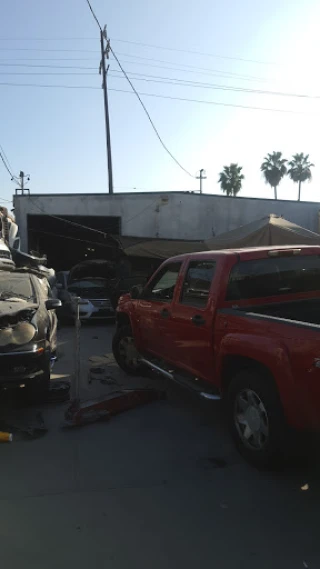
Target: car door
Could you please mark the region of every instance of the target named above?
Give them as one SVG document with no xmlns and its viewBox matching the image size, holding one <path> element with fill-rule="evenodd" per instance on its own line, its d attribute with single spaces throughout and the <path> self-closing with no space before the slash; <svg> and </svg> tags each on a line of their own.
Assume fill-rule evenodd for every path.
<svg viewBox="0 0 320 569">
<path fill-rule="evenodd" d="M 182 262 L 169 262 L 157 272 L 145 288 L 140 298 L 137 302 L 137 316 L 139 327 L 139 349 L 162 358 L 170 360 L 171 346 L 171 332 L 170 328 L 171 320 L 171 312 L 174 295 L 178 283 Z"/>
<path fill-rule="evenodd" d="M 207 380 L 212 380 L 213 360 L 213 333 L 214 299 L 210 293 L 214 285 L 214 279 L 216 268 L 216 261 L 203 259 L 189 260 L 185 271 L 181 291 L 172 308 L 171 339 L 174 358 L 176 365 L 185 369 L 197 377 Z"/>
</svg>

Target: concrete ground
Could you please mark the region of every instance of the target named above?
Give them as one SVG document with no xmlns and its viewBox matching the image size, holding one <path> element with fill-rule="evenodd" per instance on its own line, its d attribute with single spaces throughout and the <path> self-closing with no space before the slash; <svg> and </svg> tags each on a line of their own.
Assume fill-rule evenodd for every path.
<svg viewBox="0 0 320 569">
<path fill-rule="evenodd" d="M 66 404 L 41 407 L 50 432 L 41 438 L 31 441 L 19 439 L 1 446 L 0 493 L 1 516 L 0 546 L 2 565 L 5 569 L 61 569 L 97 567 L 112 569 L 203 569 L 208 567 L 232 569 L 288 569 L 308 567 L 312 569 L 320 568 L 319 512 L 320 484 L 318 463 L 288 469 L 279 475 L 260 473 L 244 463 L 234 449 L 225 428 L 219 403 L 202 402 L 178 388 L 170 387 L 168 400 L 149 404 L 112 418 L 109 422 L 90 425 L 78 429 L 64 430 L 60 428 Z M 113 387 L 96 382 L 87 386 L 88 357 L 110 354 L 113 325 L 86 326 L 81 329 L 81 388 L 83 396 L 101 394 Z M 54 378 L 70 375 L 73 364 L 73 329 L 64 327 L 60 332 L 60 359 L 54 370 Z M 118 383 L 129 382 L 110 359 L 110 376 Z M 139 380 L 129 379 L 133 386 L 139 384 Z"/>
</svg>

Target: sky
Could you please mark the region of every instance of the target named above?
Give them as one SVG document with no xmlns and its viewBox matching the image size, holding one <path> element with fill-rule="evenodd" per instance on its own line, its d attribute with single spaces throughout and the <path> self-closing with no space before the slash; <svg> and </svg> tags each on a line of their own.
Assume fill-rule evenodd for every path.
<svg viewBox="0 0 320 569">
<path fill-rule="evenodd" d="M 245 178 L 240 196 L 273 197 L 272 189 L 264 183 L 260 170 L 263 158 L 268 152 L 279 151 L 288 159 L 296 152 L 309 153 L 314 166 L 312 183 L 303 184 L 302 200 L 320 201 L 320 146 L 319 142 L 320 108 L 320 83 L 318 66 L 320 3 L 316 0 L 270 0 L 266 3 L 259 0 L 164 0 L 157 2 L 142 0 L 90 0 L 102 27 L 106 24 L 112 47 L 142 98 L 165 144 L 190 175 L 180 168 L 164 150 L 154 132 L 137 98 L 115 62 L 111 58 L 108 78 L 114 186 L 115 193 L 127 191 L 193 191 L 199 189 L 199 181 L 195 177 L 201 167 L 208 173 L 203 186 L 205 193 L 221 194 L 218 178 L 223 166 L 235 162 L 242 166 Z M 103 98 L 99 73 L 99 31 L 85 0 L 12 0 L 2 3 L 0 28 L 0 143 L 15 175 L 21 170 L 30 175 L 30 193 L 100 193 L 108 190 Z M 0 161 L 0 199 L 10 200 L 16 187 Z M 298 187 L 287 179 L 279 185 L 279 199 L 297 199 Z M 283 95 L 266 94 L 265 91 L 279 92 Z M 309 97 L 285 96 L 282 93 Z M 263 110 L 242 107 L 258 107 Z"/>
</svg>

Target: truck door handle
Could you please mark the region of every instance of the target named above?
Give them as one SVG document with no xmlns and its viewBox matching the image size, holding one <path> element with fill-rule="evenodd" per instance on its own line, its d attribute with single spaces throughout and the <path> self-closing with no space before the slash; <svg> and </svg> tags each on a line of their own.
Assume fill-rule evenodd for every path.
<svg viewBox="0 0 320 569">
<path fill-rule="evenodd" d="M 170 312 L 165 308 L 161 310 L 160 314 L 162 318 L 168 318 L 170 316 Z"/>
<path fill-rule="evenodd" d="M 204 325 L 205 323 L 205 319 L 199 314 L 195 314 L 191 319 L 194 324 L 198 326 Z"/>
</svg>

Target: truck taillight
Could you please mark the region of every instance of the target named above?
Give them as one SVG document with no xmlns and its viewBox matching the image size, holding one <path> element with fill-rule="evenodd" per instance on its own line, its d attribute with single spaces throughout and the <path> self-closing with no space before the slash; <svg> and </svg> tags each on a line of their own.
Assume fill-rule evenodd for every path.
<svg viewBox="0 0 320 569">
<path fill-rule="evenodd" d="M 283 250 L 272 250 L 268 251 L 268 256 L 271 257 L 285 257 L 289 256 L 298 255 L 301 253 L 301 249 L 287 249 Z"/>
</svg>

